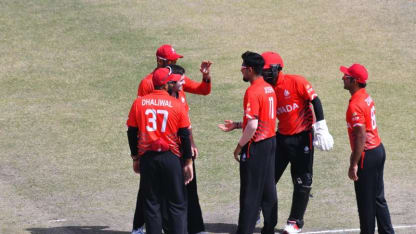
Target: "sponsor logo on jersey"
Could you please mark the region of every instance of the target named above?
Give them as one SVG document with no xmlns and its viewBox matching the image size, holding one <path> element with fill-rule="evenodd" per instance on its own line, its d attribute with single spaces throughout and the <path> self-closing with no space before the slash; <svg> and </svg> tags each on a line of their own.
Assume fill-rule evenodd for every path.
<svg viewBox="0 0 416 234">
<path fill-rule="evenodd" d="M 278 107 L 277 110 L 277 115 L 283 114 L 284 113 L 288 113 L 293 111 L 299 108 L 298 104 L 294 103 L 292 105 L 288 104 L 288 105 Z"/>
<path fill-rule="evenodd" d="M 368 96 L 365 100 L 366 103 L 369 107 L 373 101 L 371 97 L 372 96 Z"/>
<path fill-rule="evenodd" d="M 347 128 L 352 128 L 349 122 L 347 122 Z"/>
<path fill-rule="evenodd" d="M 183 96 L 181 99 L 182 103 L 185 103 L 185 98 Z"/>
<path fill-rule="evenodd" d="M 287 97 L 290 95 L 289 91 L 285 89 L 284 92 L 284 96 Z"/>
<path fill-rule="evenodd" d="M 308 84 L 308 85 L 305 86 L 306 89 L 308 93 L 309 94 L 314 91 L 312 87 Z"/>
</svg>

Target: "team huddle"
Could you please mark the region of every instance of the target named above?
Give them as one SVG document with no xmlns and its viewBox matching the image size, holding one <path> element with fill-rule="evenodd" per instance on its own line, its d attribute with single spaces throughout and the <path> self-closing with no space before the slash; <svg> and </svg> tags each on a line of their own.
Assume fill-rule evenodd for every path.
<svg viewBox="0 0 416 234">
<path fill-rule="evenodd" d="M 303 219 L 308 203 L 312 187 L 314 147 L 326 151 L 332 150 L 334 142 L 326 123 L 321 101 L 309 82 L 303 76 L 283 74 L 284 63 L 280 55 L 274 52 L 259 54 L 247 51 L 242 56 L 241 72 L 244 81 L 251 83 L 245 93 L 243 101 L 244 114 L 241 121 L 226 120 L 217 127 L 226 132 L 242 128 L 242 134 L 234 151 L 234 157 L 240 164 L 240 209 L 238 221 L 237 233 L 252 233 L 262 214 L 265 221 L 260 233 L 275 233 L 278 207 L 276 185 L 289 163 L 293 186 L 292 203 L 284 233 L 299 233 L 305 224 Z M 211 91 L 210 61 L 201 62 L 202 82 L 196 82 L 185 76 L 185 69 L 175 63 L 182 57 L 169 45 L 163 45 L 156 52 L 157 68 L 141 81 L 138 90 L 138 98 L 134 101 L 127 120 L 129 144 L 133 161 L 133 171 L 141 174 L 140 183 L 133 223 L 133 234 L 148 233 L 204 233 L 205 229 L 197 191 L 195 161 L 199 153 L 194 141 L 185 92 L 207 96 Z M 366 68 L 358 63 L 348 67 L 339 67 L 343 75 L 344 88 L 350 92 L 351 96 L 347 111 L 346 118 L 351 148 L 349 178 L 354 181 L 360 224 L 361 233 L 374 233 L 376 218 L 379 233 L 394 233 L 384 193 L 383 176 L 385 152 L 377 131 L 374 102 L 365 90 L 368 77 Z"/>
</svg>

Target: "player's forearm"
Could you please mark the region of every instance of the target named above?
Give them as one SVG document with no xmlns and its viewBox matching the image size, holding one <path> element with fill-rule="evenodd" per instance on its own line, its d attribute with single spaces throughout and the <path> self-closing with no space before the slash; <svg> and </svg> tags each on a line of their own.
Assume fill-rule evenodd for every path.
<svg viewBox="0 0 416 234">
<path fill-rule="evenodd" d="M 180 128 L 178 132 L 178 136 L 179 136 L 181 141 L 182 155 L 183 158 L 186 159 L 192 158 L 192 151 L 191 146 L 190 133 L 188 128 Z"/>
<path fill-rule="evenodd" d="M 316 97 L 312 100 L 312 104 L 313 106 L 316 119 L 316 122 L 320 121 L 324 119 L 324 115 L 322 105 L 320 99 L 317 97 Z"/>
<path fill-rule="evenodd" d="M 365 134 L 365 130 L 364 126 L 357 126 L 353 128 L 354 143 L 354 147 L 352 152 L 351 155 L 350 161 L 350 165 L 357 165 L 361 157 L 362 153 L 364 150 L 366 138 Z"/>
<path fill-rule="evenodd" d="M 193 136 L 192 129 L 190 126 L 188 129 L 189 133 L 189 137 L 190 139 L 191 145 L 195 145 Z"/>
<path fill-rule="evenodd" d="M 132 157 L 133 156 L 137 156 L 138 154 L 138 147 L 137 149 L 138 143 L 138 139 L 137 135 L 138 131 L 138 128 L 134 127 L 128 127 L 128 131 L 127 132 L 129 145 Z"/>
<path fill-rule="evenodd" d="M 243 132 L 243 134 L 240 139 L 238 144 L 241 146 L 243 146 L 249 142 L 250 140 L 254 135 L 258 126 L 258 120 L 256 119 L 252 119 L 254 120 L 249 120 Z"/>
<path fill-rule="evenodd" d="M 194 94 L 202 95 L 206 95 L 210 94 L 211 90 L 211 84 L 210 79 L 203 79 L 203 81 L 201 82 L 196 82 L 192 80 L 188 79 L 187 79 L 183 87 L 183 89 L 186 93 L 187 92 Z"/>
</svg>

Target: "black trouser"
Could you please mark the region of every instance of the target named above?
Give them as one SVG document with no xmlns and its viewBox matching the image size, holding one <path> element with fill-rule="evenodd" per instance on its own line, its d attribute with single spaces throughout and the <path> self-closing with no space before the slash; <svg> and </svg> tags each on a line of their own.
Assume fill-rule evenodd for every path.
<svg viewBox="0 0 416 234">
<path fill-rule="evenodd" d="M 195 168 L 195 161 L 193 161 L 193 163 L 194 179 L 186 186 L 188 201 L 188 209 L 187 213 L 188 217 L 188 233 L 191 234 L 205 231 L 204 221 L 203 220 L 201 208 L 199 203 L 199 199 L 197 191 L 197 182 Z"/>
<path fill-rule="evenodd" d="M 240 159 L 240 209 L 237 232 L 238 234 L 247 233 L 253 233 L 255 226 L 259 209 L 262 209 L 264 217 L 264 226 L 261 233 L 274 233 L 274 228 L 277 223 L 277 200 L 276 189 L 273 176 L 274 174 L 274 154 L 276 147 L 275 137 L 273 137 L 262 141 L 249 144 L 248 148 L 242 152 L 245 153 L 249 152 L 249 157 L 245 159 Z"/>
<path fill-rule="evenodd" d="M 291 167 L 291 173 L 292 181 L 294 186 L 290 216 L 289 216 L 288 221 L 296 221 L 297 225 L 302 228 L 304 223 L 303 219 L 309 199 L 309 196 L 312 185 L 313 169 L 313 156 L 314 150 L 312 142 L 312 131 L 305 131 L 294 135 L 284 135 L 277 133 L 276 138 L 276 146 L 275 177 L 275 182 L 278 182 L 290 161 Z"/>
<path fill-rule="evenodd" d="M 140 161 L 141 179 L 141 185 L 143 198 L 144 218 L 146 225 L 146 232 L 150 234 L 156 233 L 159 234 L 162 232 L 162 205 L 163 201 L 165 201 L 165 207 L 167 214 L 167 226 L 171 234 L 182 234 L 186 233 L 186 213 L 187 215 L 186 195 L 183 172 L 180 158 L 179 158 L 169 151 L 160 153 L 154 152 L 149 152 L 142 156 Z"/>
<path fill-rule="evenodd" d="M 382 234 L 386 233 L 390 234 L 394 232 L 391 222 L 389 210 L 384 195 L 384 186 L 383 177 L 384 165 L 386 157 L 384 147 L 381 143 L 379 146 L 373 149 L 365 151 L 363 156 L 360 161 L 357 175 L 359 179 L 354 184 L 359 215 L 361 233 L 366 234 L 373 234 L 375 231 L 375 220 L 377 220 L 378 232 Z"/>
<path fill-rule="evenodd" d="M 197 192 L 197 186 L 195 166 L 195 160 L 193 164 L 194 174 L 194 178 L 186 187 L 188 198 L 188 232 L 189 234 L 205 231 L 205 228 L 203 220 L 202 213 Z M 135 230 L 144 225 L 143 206 L 143 199 L 142 190 L 139 188 L 137 199 L 136 206 L 133 223 L 133 229 Z M 168 227 L 164 226 L 164 230 L 166 231 Z"/>
</svg>

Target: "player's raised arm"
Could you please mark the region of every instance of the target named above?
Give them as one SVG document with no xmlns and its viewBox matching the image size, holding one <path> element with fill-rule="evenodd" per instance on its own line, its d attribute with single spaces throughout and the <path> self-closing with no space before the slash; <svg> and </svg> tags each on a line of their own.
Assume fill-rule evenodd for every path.
<svg viewBox="0 0 416 234">
<path fill-rule="evenodd" d="M 200 70 L 202 74 L 202 82 L 197 82 L 187 77 L 185 77 L 185 83 L 183 86 L 183 91 L 191 93 L 201 95 L 206 95 L 210 94 L 211 90 L 211 82 L 210 69 L 212 62 L 208 61 L 203 61 L 201 64 Z"/>
</svg>

